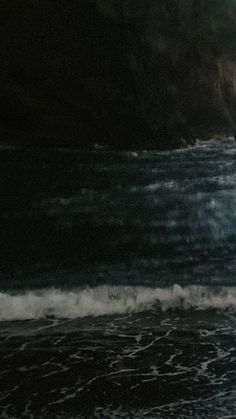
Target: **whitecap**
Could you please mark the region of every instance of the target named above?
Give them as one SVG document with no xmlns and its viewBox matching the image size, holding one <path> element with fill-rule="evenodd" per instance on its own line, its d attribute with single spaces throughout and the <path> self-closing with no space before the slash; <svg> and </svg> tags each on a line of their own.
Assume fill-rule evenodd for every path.
<svg viewBox="0 0 236 419">
<path fill-rule="evenodd" d="M 221 310 L 229 309 L 236 312 L 236 287 L 225 287 L 183 286 L 176 284 L 172 286 L 164 288 L 157 288 L 134 286 L 115 286 L 105 285 L 92 288 L 67 290 L 49 289 L 30 291 L 20 294 L 0 293 L 0 320 L 17 320 L 38 319 L 50 317 L 63 318 L 79 318 L 89 316 L 97 316 L 117 314 L 134 313 L 152 309 L 158 307 L 163 311 L 171 309 L 185 310 L 189 309 L 202 310 L 214 309 Z"/>
</svg>

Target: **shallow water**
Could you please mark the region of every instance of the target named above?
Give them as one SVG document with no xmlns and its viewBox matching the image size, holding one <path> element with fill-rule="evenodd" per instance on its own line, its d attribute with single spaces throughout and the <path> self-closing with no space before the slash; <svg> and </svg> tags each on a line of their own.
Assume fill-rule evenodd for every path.
<svg viewBox="0 0 236 419">
<path fill-rule="evenodd" d="M 200 142 L 192 149 L 160 153 L 154 152 L 115 152 L 104 150 L 91 151 L 31 149 L 2 146 L 0 150 L 1 225 L 0 308 L 0 409 L 2 417 L 77 418 L 216 418 L 236 414 L 236 289 L 235 284 L 236 214 L 236 144 L 233 140 L 223 143 L 212 141 Z"/>
</svg>

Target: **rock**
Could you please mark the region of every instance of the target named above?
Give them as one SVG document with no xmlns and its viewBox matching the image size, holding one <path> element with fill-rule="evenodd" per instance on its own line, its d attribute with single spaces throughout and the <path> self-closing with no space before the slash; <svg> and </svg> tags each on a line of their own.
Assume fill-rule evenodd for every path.
<svg viewBox="0 0 236 419">
<path fill-rule="evenodd" d="M 1 1 L 0 14 L 2 22 L 2 35 L 0 86 L 0 124 L 8 141 L 46 146 L 90 147 L 97 143 L 102 146 L 126 149 L 145 148 L 169 149 L 193 145 L 196 137 L 208 137 L 212 132 L 221 131 L 232 135 L 236 117 L 236 83 L 234 51 L 235 47 L 235 9 L 231 0 L 223 0 L 214 4 L 209 0 L 197 5 L 196 0 L 169 1 L 155 2 L 151 0 L 128 0 L 121 2 L 114 0 L 73 0 L 59 3 L 55 0 L 23 0 Z M 232 38 L 226 35 L 232 30 Z"/>
</svg>

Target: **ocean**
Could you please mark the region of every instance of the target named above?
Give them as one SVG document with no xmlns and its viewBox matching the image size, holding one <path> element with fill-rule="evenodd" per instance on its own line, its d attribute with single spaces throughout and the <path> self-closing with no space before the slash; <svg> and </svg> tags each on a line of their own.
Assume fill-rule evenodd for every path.
<svg viewBox="0 0 236 419">
<path fill-rule="evenodd" d="M 5 144 L 0 147 L 0 349 L 0 415 L 2 419 L 35 418 L 163 418 L 220 418 L 236 415 L 236 150 L 236 143 L 232 138 L 224 142 L 208 140 L 188 149 L 164 152 L 150 151 L 125 152 L 108 150 L 97 147 L 92 150 L 18 147 Z"/>
</svg>

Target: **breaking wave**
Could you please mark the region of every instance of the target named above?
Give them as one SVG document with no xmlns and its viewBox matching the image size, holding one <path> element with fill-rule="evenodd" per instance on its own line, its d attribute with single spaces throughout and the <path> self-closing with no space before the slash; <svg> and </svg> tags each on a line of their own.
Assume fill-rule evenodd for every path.
<svg viewBox="0 0 236 419">
<path fill-rule="evenodd" d="M 76 318 L 90 316 L 96 316 L 137 312 L 158 308 L 162 310 L 176 309 L 185 310 L 189 309 L 202 310 L 212 309 L 236 311 L 236 287 L 213 287 L 191 286 L 182 287 L 178 285 L 166 288 L 154 288 L 131 286 L 104 286 L 82 289 L 76 289 L 69 291 L 54 289 L 46 289 L 38 291 L 29 291 L 19 294 L 0 293 L 0 320 L 15 320 L 40 319 L 48 317 L 67 318 Z"/>
</svg>

